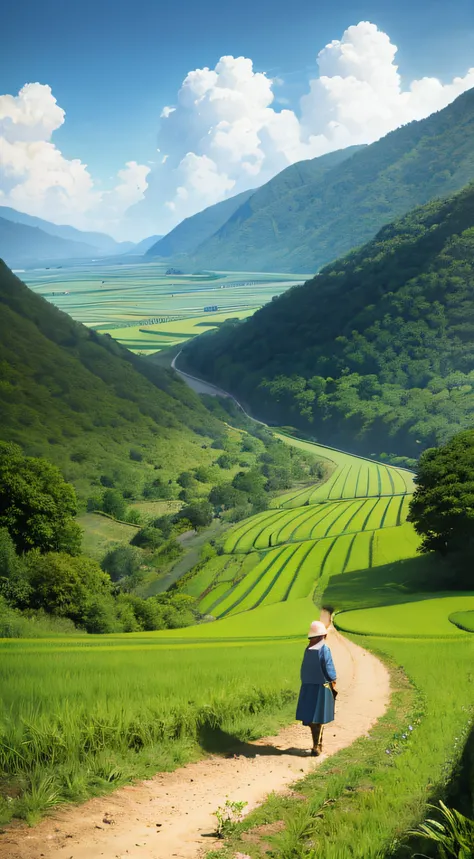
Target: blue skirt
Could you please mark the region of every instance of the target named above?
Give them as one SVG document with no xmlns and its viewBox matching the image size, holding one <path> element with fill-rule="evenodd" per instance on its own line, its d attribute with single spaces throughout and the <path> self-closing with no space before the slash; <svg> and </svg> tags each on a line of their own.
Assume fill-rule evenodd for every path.
<svg viewBox="0 0 474 859">
<path fill-rule="evenodd" d="M 328 723 L 334 720 L 335 709 L 334 702 L 334 697 L 331 689 L 323 685 L 303 684 L 301 687 L 297 706 L 296 719 L 302 721 L 304 725 L 309 725 L 313 723 L 324 724 Z"/>
</svg>

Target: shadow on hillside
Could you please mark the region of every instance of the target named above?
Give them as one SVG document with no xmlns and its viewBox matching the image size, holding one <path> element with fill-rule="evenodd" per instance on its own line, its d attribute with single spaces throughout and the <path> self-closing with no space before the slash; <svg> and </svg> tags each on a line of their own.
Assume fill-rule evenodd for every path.
<svg viewBox="0 0 474 859">
<path fill-rule="evenodd" d="M 438 596 L 443 592 L 454 592 L 454 572 L 448 561 L 433 553 L 351 573 L 344 573 L 331 577 L 322 599 L 324 607 L 332 610 L 365 608 L 406 603 L 426 599 L 432 596 Z"/>
<path fill-rule="evenodd" d="M 198 740 L 201 747 L 206 752 L 224 755 L 231 757 L 238 756 L 249 758 L 254 758 L 258 756 L 274 756 L 289 755 L 297 757 L 309 757 L 309 751 L 291 747 L 289 748 L 281 748 L 271 745 L 256 745 L 252 743 L 243 741 L 217 727 L 203 726 L 200 730 L 198 736 Z"/>
</svg>

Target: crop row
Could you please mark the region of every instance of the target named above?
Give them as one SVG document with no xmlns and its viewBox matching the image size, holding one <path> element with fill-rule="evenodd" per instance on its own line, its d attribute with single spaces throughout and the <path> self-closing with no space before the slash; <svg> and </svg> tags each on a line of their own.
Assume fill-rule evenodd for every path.
<svg viewBox="0 0 474 859">
<path fill-rule="evenodd" d="M 338 535 L 401 525 L 406 519 L 410 498 L 406 495 L 394 495 L 387 497 L 380 497 L 329 502 L 292 509 L 272 510 L 251 518 L 242 526 L 232 532 L 226 542 L 225 551 L 229 553 L 239 553 L 265 549 L 283 544 L 298 542 Z"/>
<path fill-rule="evenodd" d="M 412 557 L 416 554 L 419 541 L 411 525 L 406 524 L 399 527 L 357 531 L 316 540 L 307 540 L 296 545 L 288 544 L 270 549 L 246 577 L 235 586 L 223 585 L 212 592 L 217 598 L 210 612 L 219 618 L 278 602 L 299 599 L 311 595 L 319 578 L 365 569 Z"/>
<path fill-rule="evenodd" d="M 285 495 L 280 497 L 277 502 L 280 507 L 292 508 L 307 504 L 312 504 L 328 500 L 335 500 L 387 496 L 413 493 L 414 486 L 411 474 L 397 469 L 376 463 L 367 462 L 351 456 L 351 461 L 337 466 L 335 470 L 327 481 L 315 487 L 311 486 Z"/>
</svg>

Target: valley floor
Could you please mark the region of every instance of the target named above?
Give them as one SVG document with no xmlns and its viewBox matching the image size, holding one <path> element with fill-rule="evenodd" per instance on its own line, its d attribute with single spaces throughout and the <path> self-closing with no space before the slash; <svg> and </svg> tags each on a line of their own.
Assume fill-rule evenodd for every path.
<svg viewBox="0 0 474 859">
<path fill-rule="evenodd" d="M 66 856 L 70 859 L 93 859 L 100 856 L 108 859 L 165 859 L 193 859 L 213 847 L 216 820 L 213 812 L 227 800 L 248 802 L 246 811 L 251 811 L 272 792 L 284 790 L 330 756 L 367 734 L 386 709 L 390 695 L 389 675 L 384 665 L 374 656 L 331 629 L 329 641 L 338 671 L 339 694 L 335 722 L 326 728 L 325 754 L 316 760 L 308 756 L 309 730 L 299 725 L 290 725 L 276 736 L 236 745 L 234 753 L 226 756 L 214 754 L 171 773 L 159 773 L 152 779 L 119 789 L 112 796 L 93 799 L 82 805 L 61 810 L 32 829 L 22 826 L 2 836 L 5 859 L 54 859 Z"/>
</svg>

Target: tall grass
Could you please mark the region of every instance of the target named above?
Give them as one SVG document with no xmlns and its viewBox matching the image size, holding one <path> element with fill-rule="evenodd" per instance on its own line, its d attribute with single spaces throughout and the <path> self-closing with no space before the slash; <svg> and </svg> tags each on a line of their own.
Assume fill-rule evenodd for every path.
<svg viewBox="0 0 474 859">
<path fill-rule="evenodd" d="M 218 645 L 169 648 L 150 644 L 129 647 L 109 640 L 109 646 L 87 646 L 50 642 L 10 642 L 3 649 L 0 674 L 2 708 L 0 722 L 0 772 L 5 795 L 22 799 L 0 801 L 0 814 L 5 819 L 17 814 L 30 818 L 53 802 L 84 797 L 92 791 L 161 769 L 169 769 L 197 755 L 201 738 L 216 732 L 230 743 L 234 735 L 242 739 L 260 735 L 290 719 L 296 691 L 301 646 L 294 643 L 264 643 L 223 648 Z"/>
<path fill-rule="evenodd" d="M 296 786 L 298 798 L 272 797 L 253 815 L 239 829 L 254 830 L 252 838 L 240 841 L 237 837 L 220 856 L 225 859 L 240 851 L 253 859 L 265 855 L 261 843 L 270 841 L 272 859 L 412 859 L 412 850 L 405 833 L 425 817 L 428 803 L 443 797 L 452 774 L 459 760 L 473 719 L 474 685 L 474 641 L 467 637 L 464 641 L 436 642 L 378 639 L 356 641 L 373 650 L 383 648 L 383 654 L 395 664 L 402 665 L 411 682 L 411 690 L 399 671 L 394 674 L 394 692 L 391 708 L 370 733 L 323 764 Z M 259 842 L 258 825 L 284 819 L 285 831 L 273 837 L 266 835 Z"/>
</svg>

